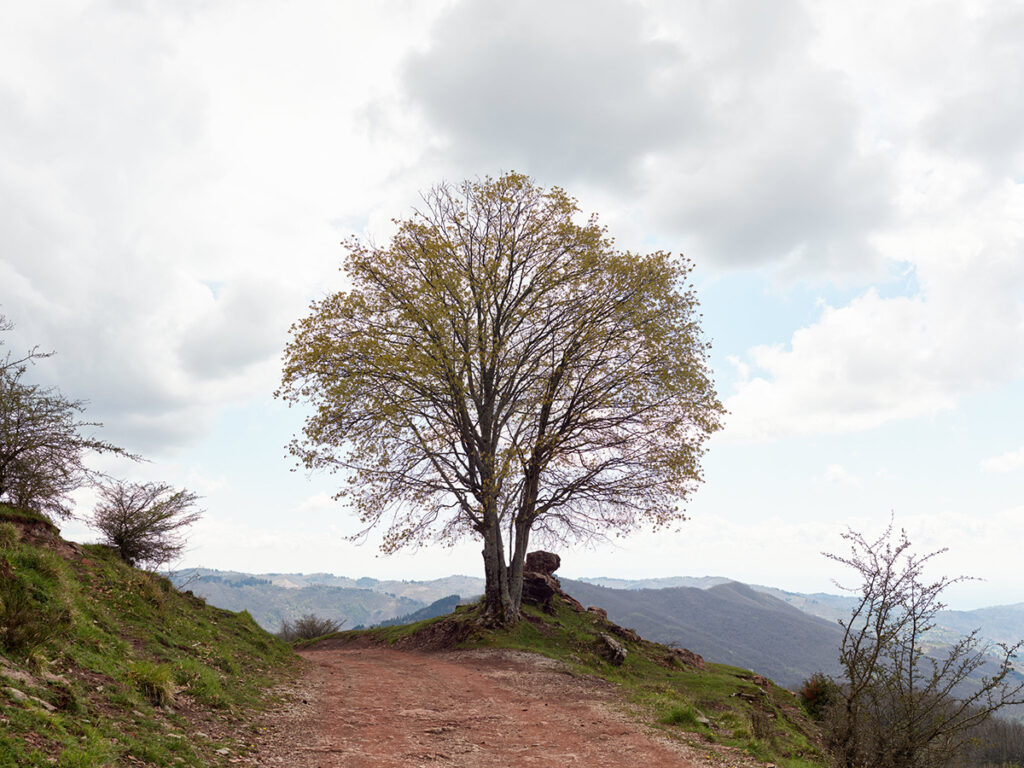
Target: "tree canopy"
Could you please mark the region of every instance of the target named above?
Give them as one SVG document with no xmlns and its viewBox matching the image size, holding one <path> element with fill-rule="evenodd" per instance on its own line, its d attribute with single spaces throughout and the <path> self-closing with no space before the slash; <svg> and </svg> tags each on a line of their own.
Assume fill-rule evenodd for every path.
<svg viewBox="0 0 1024 768">
<path fill-rule="evenodd" d="M 659 251 L 644 255 L 616 249 L 594 215 L 583 222 L 576 201 L 559 188 L 541 189 L 525 176 L 511 172 L 498 178 L 437 187 L 424 197 L 425 207 L 401 222 L 386 248 L 350 238 L 344 267 L 352 287 L 313 303 L 309 315 L 292 326 L 279 397 L 312 405 L 312 411 L 290 449 L 306 468 L 340 470 L 347 476 L 338 496 L 351 499 L 366 527 L 383 526 L 385 551 L 434 538 L 449 542 L 468 534 L 483 539 L 487 614 L 499 622 L 518 618 L 525 553 L 532 533 L 544 539 L 588 539 L 649 524 L 659 527 L 685 518 L 680 507 L 701 481 L 700 461 L 707 438 L 719 428 L 723 410 L 712 385 L 688 260 Z"/>
</svg>

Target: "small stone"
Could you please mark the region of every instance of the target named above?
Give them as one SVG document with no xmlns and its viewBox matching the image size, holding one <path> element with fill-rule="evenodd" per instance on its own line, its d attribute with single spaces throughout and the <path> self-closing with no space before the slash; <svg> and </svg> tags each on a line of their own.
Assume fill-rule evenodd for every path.
<svg viewBox="0 0 1024 768">
<path fill-rule="evenodd" d="M 627 655 L 627 649 L 613 637 L 602 632 L 598 637 L 604 645 L 606 658 L 614 665 L 621 665 L 624 661 Z"/>
<path fill-rule="evenodd" d="M 215 753 L 221 755 L 226 755 L 230 754 L 230 750 L 229 749 L 225 747 L 226 748 L 222 748 L 215 750 Z"/>
<path fill-rule="evenodd" d="M 18 689 L 9 686 L 3 688 L 3 691 L 14 701 L 18 703 L 25 703 L 29 700 L 29 696 L 22 691 Z"/>
<path fill-rule="evenodd" d="M 30 704 L 34 704 L 49 712 L 55 712 L 56 708 L 52 704 L 34 696 L 29 695 L 18 689 L 8 686 L 3 689 L 6 694 L 14 701 L 18 703 Z"/>
<path fill-rule="evenodd" d="M 3 676 L 11 680 L 29 685 L 33 685 L 35 681 L 31 674 L 29 673 L 11 668 L 6 668 L 2 673 Z"/>
</svg>

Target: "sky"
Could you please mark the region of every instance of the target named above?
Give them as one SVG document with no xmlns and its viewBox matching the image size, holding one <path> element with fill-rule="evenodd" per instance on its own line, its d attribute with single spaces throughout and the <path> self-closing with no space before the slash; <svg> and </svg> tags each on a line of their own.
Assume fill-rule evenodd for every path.
<svg viewBox="0 0 1024 768">
<path fill-rule="evenodd" d="M 972 575 L 945 595 L 955 609 L 1024 601 L 1024 193 L 1024 3 L 1003 0 L 853 3 L 830 0 L 522 0 L 380 0 L 374 3 L 259 0 L 52 2 L 6 3 L 0 34 L 0 311 L 17 326 L 3 337 L 8 350 L 39 346 L 58 354 L 33 366 L 29 377 L 89 403 L 86 416 L 105 425 L 96 435 L 147 457 L 140 465 L 96 457 L 94 466 L 133 481 L 163 481 L 198 492 L 205 512 L 178 567 L 424 579 L 456 573 L 483 575 L 478 542 L 381 556 L 372 535 L 360 545 L 347 539 L 359 526 L 346 506 L 332 500 L 338 478 L 297 471 L 284 446 L 302 425 L 302 412 L 274 399 L 289 326 L 307 313 L 310 302 L 345 287 L 340 241 L 352 235 L 383 243 L 432 186 L 515 170 L 568 191 L 627 249 L 683 252 L 691 259 L 718 392 L 730 413 L 704 459 L 705 483 L 687 504 L 688 520 L 669 532 L 641 531 L 594 547 L 563 545 L 561 575 L 631 577 L 720 575 L 801 592 L 833 591 L 850 576 L 820 553 L 843 551 L 843 531 L 881 532 L 892 517 L 922 553 L 944 548 L 935 575 Z M 95 537 L 81 520 L 62 524 L 69 539 Z M 84 519 L 96 498 L 86 489 L 75 498 Z"/>
</svg>

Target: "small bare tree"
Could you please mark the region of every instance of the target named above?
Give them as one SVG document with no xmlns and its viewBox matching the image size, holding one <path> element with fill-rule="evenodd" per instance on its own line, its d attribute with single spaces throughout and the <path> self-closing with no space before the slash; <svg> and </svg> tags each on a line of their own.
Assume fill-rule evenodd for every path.
<svg viewBox="0 0 1024 768">
<path fill-rule="evenodd" d="M 100 488 L 101 500 L 94 512 L 92 524 L 102 535 L 105 543 L 117 549 L 122 559 L 130 565 L 151 564 L 154 568 L 172 561 L 184 552 L 185 542 L 182 531 L 202 517 L 202 510 L 196 508 L 199 497 L 186 489 L 176 490 L 168 483 L 128 483 L 121 481 L 111 481 Z"/>
<path fill-rule="evenodd" d="M 34 361 L 52 356 L 33 348 L 19 358 L 8 352 L 0 358 L 0 502 L 42 513 L 52 518 L 68 518 L 72 513 L 70 494 L 77 489 L 103 479 L 104 475 L 89 468 L 85 460 L 89 453 L 104 453 L 120 455 L 135 460 L 140 458 L 110 443 L 88 436 L 88 432 L 102 424 L 80 420 L 86 401 L 69 399 L 56 388 L 29 384 L 22 379 Z M 14 326 L 0 313 L 0 332 L 8 331 Z"/>
<path fill-rule="evenodd" d="M 891 521 L 884 533 L 873 542 L 851 529 L 842 536 L 851 547 L 848 556 L 824 553 L 829 558 L 853 569 L 862 581 L 858 587 L 837 587 L 858 594 L 859 600 L 849 619 L 839 620 L 844 633 L 840 653 L 843 678 L 835 690 L 835 700 L 827 719 L 834 765 L 844 768 L 927 768 L 951 765 L 971 740 L 974 728 L 1002 707 L 1024 702 L 1024 684 L 1012 675 L 1014 662 L 1022 645 L 992 644 L 980 639 L 977 629 L 949 646 L 927 647 L 927 635 L 935 626 L 935 615 L 946 607 L 939 597 L 948 586 L 967 580 L 964 576 L 925 581 L 924 567 L 945 549 L 922 555 L 915 554 L 904 530 L 895 535 Z"/>
</svg>

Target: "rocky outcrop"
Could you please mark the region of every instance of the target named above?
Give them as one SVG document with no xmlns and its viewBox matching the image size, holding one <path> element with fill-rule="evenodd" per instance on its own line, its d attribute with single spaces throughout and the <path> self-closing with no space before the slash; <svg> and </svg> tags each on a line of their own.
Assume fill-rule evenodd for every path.
<svg viewBox="0 0 1024 768">
<path fill-rule="evenodd" d="M 561 591 L 560 583 L 552 576 L 538 572 L 524 572 L 522 599 L 524 603 L 544 607 L 548 607 L 553 596 Z"/>
<path fill-rule="evenodd" d="M 551 600 L 556 595 L 578 612 L 584 612 L 582 604 L 564 592 L 558 579 L 551 574 L 560 567 L 560 558 L 558 554 L 542 551 L 535 551 L 527 554 L 524 566 L 522 601 L 527 604 L 534 605 L 548 611 L 552 611 Z"/>
<path fill-rule="evenodd" d="M 554 553 L 538 550 L 527 554 L 525 560 L 524 571 L 545 574 L 549 576 L 553 574 L 560 566 L 560 556 Z"/>
<path fill-rule="evenodd" d="M 603 656 L 614 665 L 621 665 L 629 652 L 625 643 L 640 644 L 644 642 L 638 633 L 632 629 L 619 626 L 609 620 L 605 609 L 595 606 L 584 608 L 582 604 L 564 592 L 559 581 L 553 574 L 560 566 L 560 558 L 558 554 L 542 551 L 527 553 L 524 566 L 522 602 L 553 613 L 552 599 L 556 596 L 578 612 L 591 614 L 595 619 L 596 640 Z M 700 655 L 683 648 L 671 648 L 663 662 L 669 665 L 681 665 L 698 669 L 705 669 L 705 662 Z"/>
</svg>

